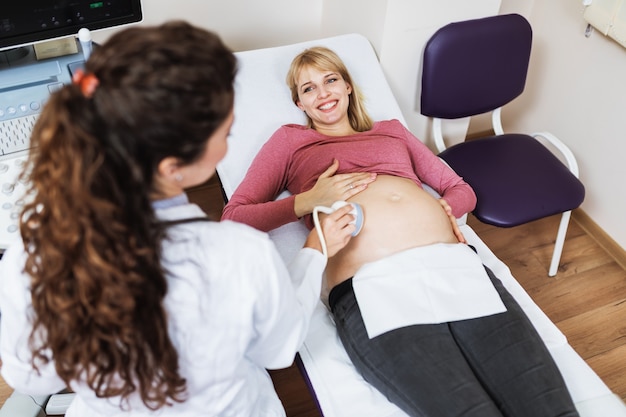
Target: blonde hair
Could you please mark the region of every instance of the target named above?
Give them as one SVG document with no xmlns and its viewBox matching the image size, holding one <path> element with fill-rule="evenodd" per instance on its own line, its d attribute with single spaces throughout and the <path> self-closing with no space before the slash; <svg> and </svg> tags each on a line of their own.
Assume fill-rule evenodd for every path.
<svg viewBox="0 0 626 417">
<path fill-rule="evenodd" d="M 365 108 L 363 95 L 361 91 L 353 81 L 345 65 L 336 53 L 325 47 L 317 46 L 305 50 L 295 57 L 290 66 L 286 79 L 287 84 L 291 91 L 292 100 L 296 105 L 299 99 L 298 92 L 297 79 L 300 73 L 304 68 L 311 67 L 324 71 L 332 71 L 338 73 L 344 80 L 348 84 L 352 87 L 348 110 L 348 116 L 351 127 L 358 132 L 366 131 L 371 129 L 373 125 L 373 121 Z M 308 120 L 308 126 L 314 128 L 311 118 L 307 116 Z"/>
</svg>

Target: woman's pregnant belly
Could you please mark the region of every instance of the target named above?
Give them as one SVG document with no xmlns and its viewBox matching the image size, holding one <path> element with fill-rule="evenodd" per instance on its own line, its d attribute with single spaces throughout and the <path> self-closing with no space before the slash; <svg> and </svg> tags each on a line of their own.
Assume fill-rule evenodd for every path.
<svg viewBox="0 0 626 417">
<path fill-rule="evenodd" d="M 353 276 L 362 265 L 410 248 L 438 243 L 457 243 L 449 218 L 438 201 L 412 181 L 404 178 L 385 175 L 379 175 L 375 181 L 369 185 L 367 189 L 353 197 L 350 201 L 361 204 L 364 214 L 364 225 L 359 235 L 352 239 L 344 249 L 328 261 L 326 276 L 328 289 Z"/>
</svg>

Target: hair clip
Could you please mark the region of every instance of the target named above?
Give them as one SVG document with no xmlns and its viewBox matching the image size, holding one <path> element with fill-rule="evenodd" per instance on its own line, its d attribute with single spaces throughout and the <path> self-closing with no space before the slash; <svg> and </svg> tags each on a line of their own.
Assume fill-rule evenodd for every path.
<svg viewBox="0 0 626 417">
<path fill-rule="evenodd" d="M 73 83 L 77 84 L 80 88 L 83 95 L 87 98 L 91 98 L 99 84 L 99 80 L 97 78 L 93 73 L 85 74 L 84 71 L 79 69 L 74 74 L 72 78 Z"/>
</svg>

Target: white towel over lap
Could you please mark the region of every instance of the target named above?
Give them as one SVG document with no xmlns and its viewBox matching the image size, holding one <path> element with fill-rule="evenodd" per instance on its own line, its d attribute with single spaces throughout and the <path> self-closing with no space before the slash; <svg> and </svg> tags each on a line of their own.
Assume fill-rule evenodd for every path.
<svg viewBox="0 0 626 417">
<path fill-rule="evenodd" d="M 403 251 L 375 262 L 369 263 L 360 268 L 353 280 L 353 287 L 369 337 L 372 338 L 391 330 L 417 324 L 433 324 L 481 317 L 507 311 L 490 280 L 479 257 L 471 248 L 464 244 L 435 244 Z"/>
</svg>

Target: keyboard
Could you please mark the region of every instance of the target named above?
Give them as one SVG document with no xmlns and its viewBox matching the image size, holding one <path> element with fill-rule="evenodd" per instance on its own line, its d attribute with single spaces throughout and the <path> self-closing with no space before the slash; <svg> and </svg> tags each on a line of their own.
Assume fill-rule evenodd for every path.
<svg viewBox="0 0 626 417">
<path fill-rule="evenodd" d="M 37 117 L 37 113 L 25 116 L 0 122 L 0 156 L 9 156 L 12 154 L 28 150 L 30 147 L 30 135 Z"/>
<path fill-rule="evenodd" d="M 0 121 L 0 251 L 6 249 L 10 243 L 19 237 L 19 215 L 25 202 L 24 197 L 26 186 L 18 180 L 30 148 L 30 135 L 38 114 L 31 114 L 26 116 Z"/>
</svg>

